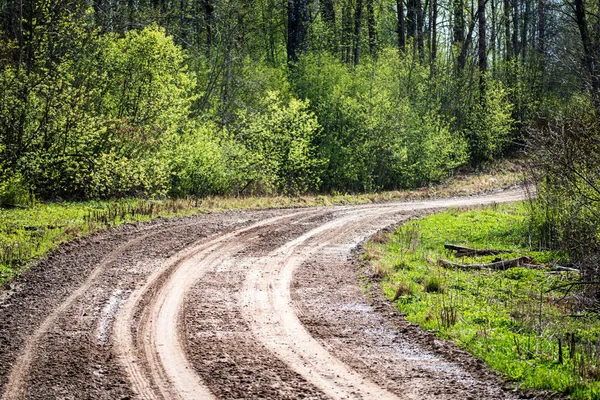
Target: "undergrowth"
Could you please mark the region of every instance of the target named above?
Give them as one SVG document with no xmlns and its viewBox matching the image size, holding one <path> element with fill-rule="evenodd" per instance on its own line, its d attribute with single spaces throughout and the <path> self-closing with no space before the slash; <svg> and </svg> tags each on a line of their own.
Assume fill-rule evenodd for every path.
<svg viewBox="0 0 600 400">
<path fill-rule="evenodd" d="M 477 174 L 459 175 L 441 185 L 409 191 L 393 191 L 369 194 L 339 194 L 290 197 L 281 196 L 267 197 L 214 197 L 160 200 L 129 199 L 109 201 L 47 203 L 37 203 L 25 208 L 0 209 L 0 289 L 17 275 L 29 267 L 35 259 L 39 259 L 62 243 L 81 236 L 125 223 L 151 220 L 160 217 L 172 217 L 239 209 L 258 209 L 358 204 L 474 193 L 492 189 L 497 187 L 513 185 L 522 179 L 521 168 L 518 162 L 505 161 L 492 166 L 488 171 Z"/>
<path fill-rule="evenodd" d="M 488 263 L 499 257 L 505 260 L 522 256 L 531 256 L 540 264 L 567 263 L 565 253 L 545 251 L 535 245 L 536 241 L 528 232 L 528 202 L 467 211 L 454 209 L 406 223 L 384 240 L 380 237 L 368 245 L 365 256 L 371 260 L 377 274 L 383 277 L 384 292 L 406 316 L 408 320 L 436 333 L 440 337 L 450 339 L 523 387 L 548 390 L 568 395 L 575 399 L 600 399 L 600 319 L 597 313 L 581 309 L 577 300 L 578 286 L 570 286 L 578 277 L 576 272 L 558 272 L 549 267 L 534 269 L 520 267 L 501 271 L 479 270 L 469 271 L 440 267 L 436 261 L 443 259 L 463 264 Z M 504 249 L 511 252 L 497 256 L 458 258 L 443 248 L 446 242 L 481 249 Z"/>
</svg>

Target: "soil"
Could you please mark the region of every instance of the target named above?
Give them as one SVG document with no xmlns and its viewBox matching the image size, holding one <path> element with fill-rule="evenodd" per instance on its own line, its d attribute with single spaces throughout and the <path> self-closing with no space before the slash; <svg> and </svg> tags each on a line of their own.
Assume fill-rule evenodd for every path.
<svg viewBox="0 0 600 400">
<path fill-rule="evenodd" d="M 128 225 L 95 234 L 60 247 L 15 281 L 0 294 L 0 390 L 3 399 L 211 399 L 252 398 L 275 399 L 371 399 L 514 399 L 528 396 L 511 388 L 471 356 L 411 324 L 383 297 L 377 282 L 358 256 L 363 242 L 372 235 L 414 217 L 442 209 L 514 201 L 525 198 L 521 189 L 470 197 L 353 206 L 230 212 Z"/>
</svg>

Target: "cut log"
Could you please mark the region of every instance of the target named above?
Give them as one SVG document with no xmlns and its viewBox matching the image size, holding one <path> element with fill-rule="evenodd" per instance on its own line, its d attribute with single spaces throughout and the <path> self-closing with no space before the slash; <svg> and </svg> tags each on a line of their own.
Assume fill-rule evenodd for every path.
<svg viewBox="0 0 600 400">
<path fill-rule="evenodd" d="M 511 251 L 505 250 L 486 249 L 480 250 L 467 247 L 450 244 L 445 244 L 444 247 L 449 250 L 455 251 L 456 252 L 455 256 L 460 257 L 485 256 L 492 255 L 496 255 L 504 253 L 508 253 Z"/>
<path fill-rule="evenodd" d="M 520 257 L 515 259 L 498 261 L 486 264 L 461 264 L 455 263 L 445 260 L 439 260 L 438 263 L 440 266 L 447 267 L 464 269 L 469 270 L 480 270 L 484 269 L 493 270 L 504 270 L 521 266 L 525 266 L 529 265 L 534 260 L 530 257 Z"/>
</svg>

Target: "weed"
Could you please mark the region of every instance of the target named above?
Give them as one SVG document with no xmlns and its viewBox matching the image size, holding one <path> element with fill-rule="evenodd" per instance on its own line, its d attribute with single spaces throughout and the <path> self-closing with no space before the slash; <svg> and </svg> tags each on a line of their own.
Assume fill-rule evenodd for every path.
<svg viewBox="0 0 600 400">
<path fill-rule="evenodd" d="M 425 279 L 424 286 L 424 291 L 428 293 L 443 293 L 445 292 L 445 288 L 442 281 L 439 277 L 435 276 L 430 276 Z"/>
<path fill-rule="evenodd" d="M 383 244 L 387 243 L 388 239 L 387 235 L 383 233 L 379 233 L 375 235 L 371 238 L 372 243 Z"/>
<path fill-rule="evenodd" d="M 440 323 L 443 328 L 449 328 L 453 326 L 457 323 L 457 313 L 456 309 L 452 306 L 443 306 L 440 312 Z"/>
<path fill-rule="evenodd" d="M 383 279 L 387 277 L 392 273 L 392 269 L 388 266 L 382 263 L 375 263 L 374 266 L 373 277 L 377 279 Z"/>
<path fill-rule="evenodd" d="M 412 296 L 413 292 L 411 288 L 406 283 L 402 282 L 400 282 L 397 287 L 395 295 L 392 301 L 395 301 L 401 297 L 406 296 Z"/>
<path fill-rule="evenodd" d="M 403 260 L 401 260 L 393 266 L 393 268 L 395 271 L 400 270 L 406 270 L 411 269 L 411 266 Z"/>
</svg>

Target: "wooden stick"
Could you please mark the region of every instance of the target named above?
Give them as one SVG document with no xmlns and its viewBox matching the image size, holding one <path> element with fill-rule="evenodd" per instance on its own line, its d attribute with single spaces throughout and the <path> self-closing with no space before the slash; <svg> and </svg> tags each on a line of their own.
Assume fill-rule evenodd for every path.
<svg viewBox="0 0 600 400">
<path fill-rule="evenodd" d="M 502 254 L 503 253 L 508 253 L 511 251 L 505 250 L 485 249 L 481 250 L 452 244 L 445 244 L 444 247 L 449 250 L 456 251 L 456 256 L 458 257 L 481 256 Z"/>
<path fill-rule="evenodd" d="M 494 262 L 487 264 L 467 264 L 467 265 L 455 263 L 445 260 L 439 260 L 438 263 L 440 266 L 457 268 L 471 270 L 475 269 L 478 270 L 486 269 L 493 270 L 504 270 L 520 266 L 525 266 L 532 262 L 532 257 L 519 257 L 519 258 Z"/>
</svg>

